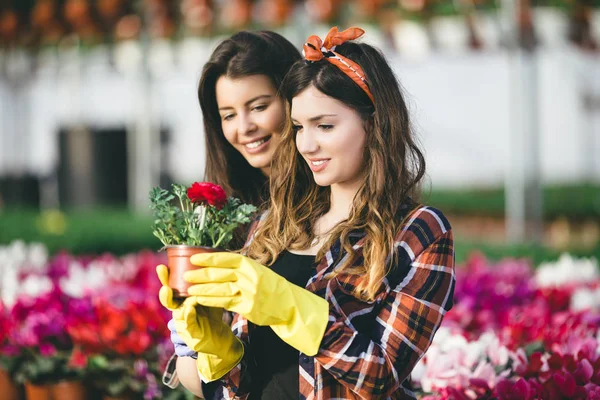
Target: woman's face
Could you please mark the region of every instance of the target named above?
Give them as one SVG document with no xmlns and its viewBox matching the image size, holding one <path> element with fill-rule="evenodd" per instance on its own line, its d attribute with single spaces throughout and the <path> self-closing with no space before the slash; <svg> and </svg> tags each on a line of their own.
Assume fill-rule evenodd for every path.
<svg viewBox="0 0 600 400">
<path fill-rule="evenodd" d="M 285 119 L 285 111 L 283 101 L 276 94 L 276 89 L 268 77 L 264 75 L 253 75 L 234 79 L 223 75 L 216 81 L 216 99 L 219 111 L 223 133 L 226 139 L 248 162 L 252 167 L 260 169 L 266 175 L 270 175 L 270 166 L 274 151 L 280 140 L 280 135 Z"/>
<path fill-rule="evenodd" d="M 362 183 L 364 175 L 364 153 L 366 137 L 363 120 L 357 112 L 343 103 L 324 94 L 311 85 L 292 99 L 291 115 L 296 133 L 296 147 L 309 166 L 313 173 L 315 182 L 320 186 L 328 186 L 337 185 L 352 188 L 358 187 Z"/>
</svg>

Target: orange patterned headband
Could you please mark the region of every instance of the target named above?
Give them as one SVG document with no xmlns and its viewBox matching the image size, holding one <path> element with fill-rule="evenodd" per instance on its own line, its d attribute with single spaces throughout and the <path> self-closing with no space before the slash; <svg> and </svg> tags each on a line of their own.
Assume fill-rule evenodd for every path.
<svg viewBox="0 0 600 400">
<path fill-rule="evenodd" d="M 324 58 L 329 62 L 337 67 L 354 81 L 369 97 L 374 104 L 374 98 L 366 83 L 365 73 L 358 64 L 334 51 L 336 46 L 358 38 L 364 34 L 364 30 L 356 27 L 349 28 L 341 32 L 339 32 L 337 27 L 332 27 L 323 41 L 316 35 L 311 35 L 303 46 L 303 53 L 306 60 L 313 62 L 321 61 Z"/>
</svg>

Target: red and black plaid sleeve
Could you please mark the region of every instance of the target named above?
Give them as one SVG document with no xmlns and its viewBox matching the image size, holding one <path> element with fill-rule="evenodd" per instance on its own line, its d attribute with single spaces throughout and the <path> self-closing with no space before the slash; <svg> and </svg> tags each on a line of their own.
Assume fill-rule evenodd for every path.
<svg viewBox="0 0 600 400">
<path fill-rule="evenodd" d="M 445 313 L 452 307 L 454 284 L 454 253 L 452 233 L 448 222 L 440 211 L 428 207 L 422 207 L 411 214 L 395 242 L 399 254 L 385 283 L 391 285 L 385 297 L 366 308 L 357 307 L 354 313 L 351 304 L 344 304 L 345 298 L 351 303 L 350 296 L 340 296 L 336 288 L 328 290 L 326 297 L 330 302 L 330 317 L 320 350 L 316 357 L 317 362 L 343 386 L 325 384 L 322 388 L 322 398 L 339 397 L 345 389 L 362 398 L 403 398 L 403 382 L 410 374 L 415 365 L 429 347 Z M 354 325 L 358 313 L 368 313 L 377 311 L 371 332 L 359 331 Z M 406 393 L 407 397 L 412 398 L 412 393 Z"/>
</svg>

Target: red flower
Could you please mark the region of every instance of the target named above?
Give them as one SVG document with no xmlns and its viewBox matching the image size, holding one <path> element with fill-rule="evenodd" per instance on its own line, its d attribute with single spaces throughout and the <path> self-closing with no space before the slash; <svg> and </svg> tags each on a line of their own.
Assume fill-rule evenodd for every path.
<svg viewBox="0 0 600 400">
<path fill-rule="evenodd" d="M 69 366 L 76 368 L 85 368 L 87 364 L 88 359 L 88 355 L 85 354 L 79 347 L 75 347 L 72 352 L 69 361 Z"/>
<path fill-rule="evenodd" d="M 227 197 L 225 191 L 218 185 L 207 182 L 195 182 L 187 191 L 187 195 L 191 202 L 195 204 L 208 204 L 217 208 L 217 209 L 221 209 L 227 201 Z"/>
<path fill-rule="evenodd" d="M 542 358 L 543 354 L 537 351 L 532 353 L 529 359 L 527 364 L 523 364 L 517 367 L 514 371 L 520 376 L 526 378 L 531 378 L 540 376 L 542 373 L 543 363 Z"/>
<path fill-rule="evenodd" d="M 101 338 L 104 342 L 109 343 L 117 339 L 126 332 L 129 322 L 126 312 L 118 309 L 108 304 L 104 304 L 103 307 L 99 307 L 97 310 L 100 324 L 100 334 Z"/>
</svg>

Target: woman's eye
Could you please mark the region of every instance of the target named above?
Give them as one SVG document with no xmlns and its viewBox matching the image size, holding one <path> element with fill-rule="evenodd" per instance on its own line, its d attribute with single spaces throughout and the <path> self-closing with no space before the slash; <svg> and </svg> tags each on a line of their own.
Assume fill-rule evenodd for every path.
<svg viewBox="0 0 600 400">
<path fill-rule="evenodd" d="M 302 126 L 300 125 L 293 125 L 293 129 L 294 133 L 296 133 L 302 129 Z"/>
<path fill-rule="evenodd" d="M 234 116 L 234 114 L 229 114 L 222 116 L 222 120 L 224 121 L 228 121 L 232 119 Z"/>
<path fill-rule="evenodd" d="M 329 125 L 321 124 L 322 125 L 318 125 L 318 126 L 321 130 L 328 131 L 332 129 L 333 129 L 334 126 L 333 125 Z"/>
<path fill-rule="evenodd" d="M 258 105 L 260 106 L 256 106 L 252 108 L 252 111 L 257 111 L 259 112 L 265 110 L 267 107 L 267 105 Z"/>
</svg>

